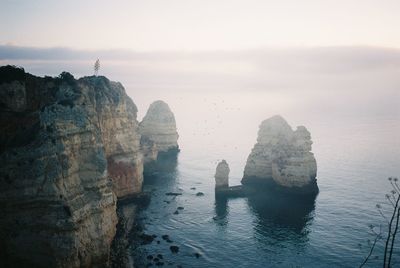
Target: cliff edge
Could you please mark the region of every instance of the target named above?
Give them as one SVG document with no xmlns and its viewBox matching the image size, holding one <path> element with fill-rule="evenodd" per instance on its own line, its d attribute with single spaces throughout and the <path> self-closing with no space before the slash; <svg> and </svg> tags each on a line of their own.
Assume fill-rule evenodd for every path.
<svg viewBox="0 0 400 268">
<path fill-rule="evenodd" d="M 108 266 L 110 244 L 115 235 L 117 219 L 116 210 L 116 200 L 141 191 L 143 176 L 143 166 L 140 148 L 140 136 L 136 118 L 137 108 L 128 96 L 120 83 L 110 81 L 104 77 L 86 77 L 76 80 L 71 74 L 63 72 L 58 78 L 46 77 L 42 78 L 25 73 L 23 69 L 3 65 L 0 69 L 0 150 L 0 205 L 1 209 L 0 226 L 0 259 L 7 266 L 72 267 Z"/>
</svg>

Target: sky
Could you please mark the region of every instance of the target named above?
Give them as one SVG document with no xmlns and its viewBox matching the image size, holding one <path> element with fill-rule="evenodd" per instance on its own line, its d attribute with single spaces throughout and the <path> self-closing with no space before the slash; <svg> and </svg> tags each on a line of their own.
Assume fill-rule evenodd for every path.
<svg viewBox="0 0 400 268">
<path fill-rule="evenodd" d="M 38 47 L 65 47 L 77 49 L 125 49 L 137 51 L 187 51 L 256 49 L 274 47 L 364 46 L 400 48 L 400 0 L 282 0 L 278 1 L 260 0 L 153 0 L 139 1 L 135 0 L 113 1 L 106 0 L 84 1 L 71 0 L 67 1 L 47 0 L 26 1 L 22 0 L 0 0 L 0 44 L 7 45 Z"/>
<path fill-rule="evenodd" d="M 139 108 L 141 116 L 153 100 L 163 99 L 182 112 L 193 108 L 198 99 L 208 96 L 210 103 L 223 99 L 233 107 L 244 109 L 259 102 L 260 117 L 280 113 L 296 115 L 308 111 L 302 120 L 311 116 L 333 114 L 367 116 L 382 114 L 399 117 L 400 86 L 400 0 L 375 0 L 282 0 L 278 1 L 258 0 L 178 0 L 112 1 L 0 0 L 0 65 L 10 64 L 24 67 L 26 71 L 36 75 L 56 76 L 65 70 L 77 77 L 92 75 L 94 62 L 99 57 L 101 63 L 100 74 L 122 83 Z M 186 101 L 179 104 L 179 96 L 186 96 Z M 204 110 L 199 103 L 198 112 Z"/>
</svg>

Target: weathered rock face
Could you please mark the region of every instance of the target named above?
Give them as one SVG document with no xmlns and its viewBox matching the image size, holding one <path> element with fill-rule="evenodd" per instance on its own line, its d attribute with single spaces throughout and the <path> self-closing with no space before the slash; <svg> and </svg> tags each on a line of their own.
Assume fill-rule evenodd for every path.
<svg viewBox="0 0 400 268">
<path fill-rule="evenodd" d="M 230 169 L 228 163 L 224 160 L 223 160 L 219 162 L 216 169 L 215 180 L 215 186 L 217 190 L 220 188 L 228 188 L 229 186 L 229 175 Z"/>
<path fill-rule="evenodd" d="M 157 147 L 158 152 L 161 153 L 175 151 L 177 152 L 179 149 L 177 141 L 179 136 L 177 132 L 175 118 L 167 103 L 159 100 L 152 103 L 149 108 L 140 125 L 140 132 L 143 138 L 154 142 Z"/>
<path fill-rule="evenodd" d="M 119 199 L 133 194 L 140 193 L 143 180 L 143 159 L 140 146 L 140 137 L 137 119 L 137 108 L 131 99 L 127 96 L 123 87 L 120 83 L 110 81 L 103 77 L 88 77 L 81 79 L 89 89 L 96 93 L 95 100 L 95 109 L 107 159 L 108 167 L 108 174 L 113 182 L 113 190 Z"/>
<path fill-rule="evenodd" d="M 265 184 L 285 190 L 292 191 L 296 193 L 314 193 L 318 192 L 316 180 L 317 164 L 311 149 L 312 142 L 310 134 L 305 127 L 300 126 L 294 131 L 281 116 L 275 116 L 262 122 L 258 134 L 257 142 L 247 160 L 242 181 L 243 185 L 254 184 Z"/>
<path fill-rule="evenodd" d="M 158 150 L 157 146 L 154 141 L 150 140 L 148 137 L 144 136 L 142 136 L 140 141 L 142 154 L 143 154 L 143 162 L 145 163 L 149 163 L 157 160 L 158 154 Z"/>
<path fill-rule="evenodd" d="M 0 67 L 0 170 L 0 261 L 10 266 L 20 265 L 50 267 L 75 267 L 106 266 L 108 262 L 110 245 L 115 233 L 117 220 L 116 211 L 116 195 L 121 196 L 140 191 L 142 179 L 142 162 L 139 150 L 140 137 L 137 130 L 136 107 L 126 95 L 122 86 L 103 77 L 88 77 L 75 80 L 69 73 L 64 73 L 58 78 L 39 78 L 26 73 L 22 70 L 9 67 Z"/>
</svg>

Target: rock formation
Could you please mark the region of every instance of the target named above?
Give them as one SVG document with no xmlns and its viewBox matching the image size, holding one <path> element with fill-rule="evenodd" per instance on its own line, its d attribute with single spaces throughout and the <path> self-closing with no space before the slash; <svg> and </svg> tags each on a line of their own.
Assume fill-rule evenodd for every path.
<svg viewBox="0 0 400 268">
<path fill-rule="evenodd" d="M 137 108 L 131 99 L 127 96 L 123 87 L 120 83 L 110 81 L 104 77 L 88 77 L 78 80 L 90 91 L 95 92 L 95 110 L 101 134 L 108 165 L 108 174 L 113 182 L 113 190 L 119 199 L 130 195 L 139 193 L 141 191 L 143 179 L 143 159 L 141 151 L 139 128 L 137 118 Z"/>
<path fill-rule="evenodd" d="M 262 122 L 258 134 L 257 142 L 247 160 L 242 181 L 242 185 L 263 184 L 272 187 L 299 193 L 309 194 L 318 192 L 318 187 L 316 181 L 316 177 L 317 167 L 315 158 L 311 150 L 312 143 L 310 134 L 305 127 L 300 126 L 294 131 L 281 116 L 274 116 Z"/>
<path fill-rule="evenodd" d="M 228 163 L 225 161 L 227 160 L 223 160 L 219 162 L 216 168 L 215 181 L 215 186 L 216 190 L 223 188 L 228 188 L 229 186 L 229 175 L 230 169 Z"/>
<path fill-rule="evenodd" d="M 0 225 L 0 259 L 7 266 L 79 267 L 104 266 L 108 263 L 110 245 L 114 236 L 117 221 L 116 210 L 116 196 L 123 197 L 141 191 L 143 163 L 140 151 L 140 138 L 136 116 L 137 109 L 120 83 L 112 82 L 104 77 L 86 77 L 76 80 L 68 73 L 61 74 L 59 78 L 40 78 L 26 73 L 21 69 L 7 66 L 0 68 L 0 203 L 1 210 Z"/>
<path fill-rule="evenodd" d="M 140 125 L 140 132 L 144 140 L 154 142 L 159 153 L 176 152 L 179 150 L 177 141 L 179 136 L 177 132 L 175 118 L 167 103 L 159 100 L 152 103 L 149 108 Z"/>
<path fill-rule="evenodd" d="M 158 149 L 156 143 L 148 138 L 147 136 L 141 136 L 141 142 L 140 140 L 142 155 L 143 153 L 143 162 L 146 164 L 156 161 L 158 157 Z"/>
</svg>

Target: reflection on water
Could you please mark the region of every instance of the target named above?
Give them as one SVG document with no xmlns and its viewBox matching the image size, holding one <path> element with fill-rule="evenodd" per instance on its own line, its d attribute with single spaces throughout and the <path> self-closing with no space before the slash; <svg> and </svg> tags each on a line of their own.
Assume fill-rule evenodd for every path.
<svg viewBox="0 0 400 268">
<path fill-rule="evenodd" d="M 265 189 L 258 192 L 253 192 L 246 198 L 247 204 L 251 211 L 256 217 L 255 221 L 253 225 L 255 230 L 257 240 L 272 242 L 270 240 L 292 240 L 295 236 L 303 242 L 309 231 L 314 215 L 315 204 L 316 196 L 291 196 L 283 193 L 269 192 Z M 217 225 L 224 226 L 228 224 L 229 208 L 229 197 L 216 195 L 215 198 L 215 215 L 214 220 Z"/>
<path fill-rule="evenodd" d="M 269 251 L 275 251 L 276 248 L 287 247 L 288 242 L 290 245 L 296 247 L 297 251 L 302 251 L 307 245 L 309 239 L 308 235 L 312 227 L 315 205 L 315 197 L 292 196 L 276 193 L 266 193 L 266 194 L 251 196 L 248 199 L 248 204 L 252 211 L 256 216 L 256 220 L 253 225 L 255 232 L 253 237 Z"/>
<path fill-rule="evenodd" d="M 305 228 L 312 222 L 316 196 L 291 196 L 279 193 L 274 193 L 270 192 L 268 193 L 258 194 L 248 197 L 248 205 L 256 216 L 257 214 L 258 221 L 257 228 L 271 232 L 271 228 L 275 226 L 281 228 L 285 228 L 299 234 L 306 232 Z"/>
<path fill-rule="evenodd" d="M 217 225 L 223 226 L 227 224 L 227 217 L 229 212 L 228 207 L 228 198 L 224 196 L 221 196 L 215 195 L 215 212 L 216 216 L 213 218 L 215 221 Z"/>
</svg>

